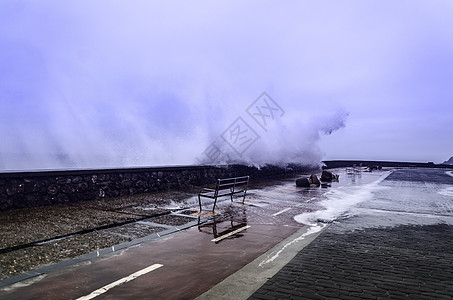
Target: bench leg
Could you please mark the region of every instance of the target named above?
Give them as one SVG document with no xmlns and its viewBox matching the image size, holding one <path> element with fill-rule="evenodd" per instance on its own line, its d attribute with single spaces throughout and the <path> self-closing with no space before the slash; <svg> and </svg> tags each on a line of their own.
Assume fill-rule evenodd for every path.
<svg viewBox="0 0 453 300">
<path fill-rule="evenodd" d="M 215 198 L 213 199 L 215 199 L 213 207 L 213 210 L 212 211 L 214 212 L 216 204 L 217 197 Z"/>
<path fill-rule="evenodd" d="M 202 210 L 201 200 L 200 195 L 198 195 L 199 204 L 200 210 L 200 214 Z"/>
<path fill-rule="evenodd" d="M 245 200 L 246 195 L 246 191 L 244 191 L 243 202 L 242 201 L 243 205 Z"/>
</svg>

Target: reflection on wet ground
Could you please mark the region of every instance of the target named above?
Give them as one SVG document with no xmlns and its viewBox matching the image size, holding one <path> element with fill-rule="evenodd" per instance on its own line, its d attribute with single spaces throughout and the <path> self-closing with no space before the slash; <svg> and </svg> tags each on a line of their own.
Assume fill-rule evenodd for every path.
<svg viewBox="0 0 453 300">
<path fill-rule="evenodd" d="M 245 206 L 243 209 L 237 210 L 212 219 L 203 224 L 198 225 L 198 231 L 206 233 L 212 235 L 216 243 L 217 243 L 225 239 L 232 239 L 241 237 L 244 235 L 243 230 L 245 230 L 247 226 L 247 209 Z M 218 239 L 223 236 L 225 238 Z"/>
</svg>

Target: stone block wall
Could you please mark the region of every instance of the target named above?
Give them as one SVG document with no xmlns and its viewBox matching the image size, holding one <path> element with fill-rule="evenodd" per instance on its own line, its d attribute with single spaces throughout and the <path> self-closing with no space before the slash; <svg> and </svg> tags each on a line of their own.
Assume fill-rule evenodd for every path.
<svg viewBox="0 0 453 300">
<path fill-rule="evenodd" d="M 160 191 L 181 189 L 201 186 L 214 183 L 216 178 L 223 178 L 249 175 L 253 178 L 257 179 L 298 172 L 308 168 L 296 165 L 283 168 L 271 166 L 259 169 L 240 165 L 232 165 L 223 167 L 207 166 L 193 166 L 171 167 L 87 170 L 53 171 L 5 173 L 0 173 L 0 210 L 49 205 L 98 199 L 108 197 L 113 197 Z"/>
</svg>

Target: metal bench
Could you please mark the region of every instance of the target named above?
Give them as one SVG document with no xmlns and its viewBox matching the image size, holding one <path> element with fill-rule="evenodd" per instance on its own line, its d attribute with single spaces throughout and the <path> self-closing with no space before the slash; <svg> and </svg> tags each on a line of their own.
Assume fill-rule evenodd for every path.
<svg viewBox="0 0 453 300">
<path fill-rule="evenodd" d="M 244 176 L 242 177 L 238 177 L 222 179 L 217 179 L 216 185 L 214 189 L 210 188 L 204 188 L 200 191 L 198 195 L 200 210 L 201 213 L 202 209 L 201 197 L 204 197 L 214 199 L 213 212 L 215 208 L 217 199 L 219 197 L 226 196 L 230 196 L 232 203 L 233 201 L 233 196 L 239 194 L 243 197 L 242 203 L 244 203 L 249 181 L 249 176 Z"/>
</svg>

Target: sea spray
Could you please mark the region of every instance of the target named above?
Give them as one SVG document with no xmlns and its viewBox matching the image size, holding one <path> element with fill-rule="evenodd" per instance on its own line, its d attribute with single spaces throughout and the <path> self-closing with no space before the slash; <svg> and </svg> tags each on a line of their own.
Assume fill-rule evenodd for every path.
<svg viewBox="0 0 453 300">
<path fill-rule="evenodd" d="M 386 172 L 377 180 L 369 184 L 353 186 L 343 186 L 333 189 L 323 195 L 327 198 L 326 199 L 318 203 L 326 209 L 301 214 L 294 217 L 294 220 L 303 224 L 311 224 L 314 222 L 320 221 L 326 223 L 332 222 L 336 219 L 350 210 L 354 206 L 364 201 L 371 199 L 375 190 L 386 188 L 379 185 L 385 178 L 391 174 L 391 172 Z"/>
<path fill-rule="evenodd" d="M 295 27 L 249 14 L 257 5 L 241 3 L 179 3 L 180 11 L 176 12 L 170 3 L 154 1 L 119 2 L 112 6 L 109 1 L 101 0 L 95 4 L 81 1 L 40 4 L 29 2 L 13 5 L 8 1 L 0 1 L 0 67 L 0 171 L 11 170 L 110 168 L 176 165 L 211 164 L 219 154 L 216 150 L 223 150 L 226 161 L 254 165 L 298 163 L 317 166 L 324 156 L 317 144 L 321 137 L 345 126 L 347 116 L 346 107 L 329 93 L 324 95 L 325 76 L 318 76 L 321 95 L 315 96 L 311 85 L 307 86 L 302 73 L 313 83 L 313 72 L 307 69 L 307 61 L 315 72 L 320 67 L 309 58 L 302 60 L 298 49 L 306 49 L 305 34 Z M 255 100 L 265 91 L 276 102 L 268 107 Z M 277 3 L 259 4 L 268 13 L 281 8 Z M 288 39 L 290 29 L 301 37 Z M 300 13 L 292 10 L 294 20 L 300 20 Z M 235 122 L 239 118 L 244 119 L 239 128 Z M 227 139 L 224 145 L 212 143 Z M 278 18 L 287 20 L 287 12 Z M 235 26 L 226 26 L 234 18 Z M 276 103 L 282 109 L 276 114 Z M 286 54 L 291 48 L 295 56 Z M 247 135 L 256 130 L 256 136 Z M 201 160 L 208 154 L 208 161 Z M 318 57 L 324 62 L 324 55 Z"/>
</svg>

